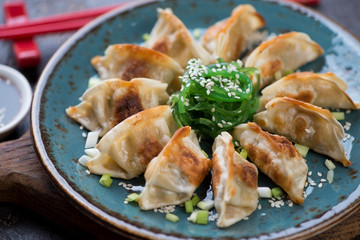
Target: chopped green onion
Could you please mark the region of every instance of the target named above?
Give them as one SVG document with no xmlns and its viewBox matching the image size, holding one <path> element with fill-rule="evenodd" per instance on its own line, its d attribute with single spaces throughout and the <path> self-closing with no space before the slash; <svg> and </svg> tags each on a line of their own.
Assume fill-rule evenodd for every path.
<svg viewBox="0 0 360 240">
<path fill-rule="evenodd" d="M 205 201 L 201 201 L 197 204 L 197 208 L 198 207 L 203 210 L 209 210 L 214 207 L 214 201 L 212 200 L 203 200 Z"/>
<path fill-rule="evenodd" d="M 192 198 L 191 200 L 194 207 L 195 206 L 196 206 L 200 200 L 200 198 L 195 194 Z"/>
<path fill-rule="evenodd" d="M 279 198 L 283 196 L 284 194 L 283 190 L 279 187 L 275 187 L 271 189 L 271 192 L 274 198 Z"/>
<path fill-rule="evenodd" d="M 272 193 L 270 188 L 268 187 L 258 187 L 258 190 L 257 188 L 260 197 L 263 198 L 270 198 L 272 197 Z"/>
<path fill-rule="evenodd" d="M 280 71 L 276 71 L 274 75 L 275 80 L 277 80 L 281 79 L 282 75 L 282 72 L 279 70 Z"/>
<path fill-rule="evenodd" d="M 96 148 L 88 148 L 90 149 L 85 149 L 85 153 L 90 157 L 93 158 L 99 155 L 100 153 L 100 151 Z"/>
<path fill-rule="evenodd" d="M 247 149 L 242 148 L 240 152 L 240 154 L 245 160 L 247 158 L 248 154 L 249 153 L 245 150 Z"/>
<path fill-rule="evenodd" d="M 90 78 L 88 82 L 88 88 L 90 88 L 99 83 L 102 81 L 100 78 L 94 76 Z"/>
<path fill-rule="evenodd" d="M 207 153 L 203 150 L 201 150 L 202 152 L 205 156 L 207 159 L 209 157 Z"/>
<path fill-rule="evenodd" d="M 106 187 L 110 187 L 113 181 L 111 178 L 111 174 L 105 174 L 100 178 L 99 182 L 101 185 Z"/>
<path fill-rule="evenodd" d="M 309 150 L 309 147 L 296 143 L 295 144 L 295 148 L 297 149 L 301 156 L 305 158 L 306 157 Z"/>
<path fill-rule="evenodd" d="M 327 179 L 330 185 L 333 181 L 334 175 L 334 170 L 329 170 L 327 173 Z"/>
<path fill-rule="evenodd" d="M 185 202 L 185 209 L 186 213 L 192 213 L 193 211 L 193 207 L 192 200 L 189 200 Z"/>
<path fill-rule="evenodd" d="M 339 121 L 340 120 L 344 120 L 345 119 L 345 115 L 344 112 L 331 112 L 335 119 Z"/>
<path fill-rule="evenodd" d="M 147 41 L 149 39 L 150 35 L 149 33 L 145 33 L 142 35 L 142 39 L 145 41 Z"/>
<path fill-rule="evenodd" d="M 186 219 L 191 222 L 196 223 L 197 215 L 198 211 L 193 211 L 189 217 Z"/>
<path fill-rule="evenodd" d="M 85 144 L 85 149 L 90 148 L 94 148 L 96 145 L 97 144 L 100 132 L 101 131 L 92 131 L 88 133 L 87 136 Z"/>
<path fill-rule="evenodd" d="M 137 201 L 140 195 L 137 193 L 132 193 L 128 195 L 125 200 L 126 202 L 130 202 Z"/>
<path fill-rule="evenodd" d="M 85 167 L 87 167 L 87 162 L 92 160 L 92 159 L 91 157 L 86 155 L 82 155 L 79 159 L 79 161 L 78 159 L 79 163 Z"/>
<path fill-rule="evenodd" d="M 331 161 L 332 160 L 326 159 L 324 164 L 325 164 L 328 169 L 330 170 L 334 170 L 336 168 L 335 164 Z"/>
<path fill-rule="evenodd" d="M 206 225 L 208 223 L 208 219 L 209 213 L 207 210 L 199 210 L 197 213 L 196 218 L 196 222 L 197 224 L 201 224 Z"/>
<path fill-rule="evenodd" d="M 173 222 L 178 222 L 179 221 L 179 217 L 176 215 L 171 213 L 167 213 L 165 217 L 166 219 L 167 220 Z"/>
<path fill-rule="evenodd" d="M 295 72 L 292 70 L 288 70 L 284 72 L 283 76 L 286 76 L 291 74 Z"/>
<path fill-rule="evenodd" d="M 195 39 L 199 39 L 201 35 L 201 29 L 197 28 L 193 30 L 193 34 Z"/>
</svg>

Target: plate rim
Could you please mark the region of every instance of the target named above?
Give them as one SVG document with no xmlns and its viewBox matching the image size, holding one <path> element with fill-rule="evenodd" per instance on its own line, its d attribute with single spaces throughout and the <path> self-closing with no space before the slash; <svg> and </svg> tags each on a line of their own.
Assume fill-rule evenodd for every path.
<svg viewBox="0 0 360 240">
<path fill-rule="evenodd" d="M 42 141 L 40 129 L 40 106 L 44 90 L 53 71 L 61 61 L 62 57 L 79 41 L 94 29 L 113 17 L 143 6 L 156 2 L 163 2 L 163 0 L 135 0 L 130 1 L 115 9 L 98 17 L 74 33 L 70 38 L 65 41 L 49 60 L 40 76 L 34 91 L 30 115 L 30 130 L 35 151 L 43 168 L 56 187 L 75 207 L 95 221 L 109 229 L 114 231 L 121 235 L 128 237 L 133 237 L 135 236 L 152 239 L 184 239 L 181 237 L 153 231 L 133 225 L 111 215 L 89 201 L 74 189 L 59 172 L 48 155 L 43 141 Z M 324 213 L 321 217 L 304 222 L 305 226 L 316 220 L 321 221 L 313 226 L 307 226 L 303 228 L 299 226 L 268 234 L 262 234 L 251 239 L 275 238 L 278 239 L 289 239 L 308 238 L 325 231 L 341 222 L 360 209 L 360 183 L 354 192 L 347 198 L 339 203 L 331 209 Z M 254 0 L 261 2 L 268 2 L 287 7 L 294 11 L 298 11 L 303 14 L 307 14 L 307 17 L 312 17 L 340 36 L 347 35 L 347 41 L 351 40 L 351 44 L 360 45 L 360 39 L 343 26 L 322 13 L 308 7 L 292 2 L 273 0 Z M 335 214 L 323 219 L 321 219 L 336 207 L 340 208 Z M 354 193 L 358 193 L 353 200 L 348 200 Z M 290 229 L 294 231 L 290 233 L 287 233 Z"/>
</svg>

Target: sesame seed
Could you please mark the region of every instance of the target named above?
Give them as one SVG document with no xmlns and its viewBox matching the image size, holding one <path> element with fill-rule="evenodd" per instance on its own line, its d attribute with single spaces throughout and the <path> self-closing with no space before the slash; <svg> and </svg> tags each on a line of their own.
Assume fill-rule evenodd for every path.
<svg viewBox="0 0 360 240">
<path fill-rule="evenodd" d="M 311 176 L 312 175 L 312 171 L 309 171 L 308 174 L 308 176 Z"/>
<path fill-rule="evenodd" d="M 89 176 L 90 172 L 89 169 L 88 171 L 87 169 L 86 172 Z"/>
<path fill-rule="evenodd" d="M 319 172 L 316 174 L 320 177 L 323 175 L 321 174 L 323 173 Z"/>
<path fill-rule="evenodd" d="M 310 129 L 307 129 L 306 127 L 305 132 L 307 133 L 311 133 Z"/>
<path fill-rule="evenodd" d="M 211 110 L 211 112 L 215 112 L 215 108 L 213 107 Z"/>
<path fill-rule="evenodd" d="M 223 128 L 223 125 L 220 123 L 216 124 L 221 128 Z"/>
<path fill-rule="evenodd" d="M 319 182 L 326 182 L 327 180 L 323 178 L 319 180 L 321 181 Z"/>
<path fill-rule="evenodd" d="M 320 189 L 322 187 L 323 183 L 319 183 L 318 186 Z"/>
</svg>

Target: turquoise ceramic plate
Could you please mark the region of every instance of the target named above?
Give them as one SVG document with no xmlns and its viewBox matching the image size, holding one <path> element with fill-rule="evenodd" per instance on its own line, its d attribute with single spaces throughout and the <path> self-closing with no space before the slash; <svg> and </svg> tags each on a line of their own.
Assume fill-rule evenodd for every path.
<svg viewBox="0 0 360 240">
<path fill-rule="evenodd" d="M 186 220 L 187 216 L 182 208 L 178 207 L 175 212 L 180 218 L 180 222 L 174 223 L 166 221 L 163 214 L 150 211 L 141 211 L 136 204 L 124 204 L 124 199 L 131 192 L 118 185 L 119 180 L 115 180 L 109 189 L 102 187 L 98 182 L 99 176 L 85 174 L 86 169 L 76 162 L 83 153 L 85 141 L 78 124 L 66 116 L 65 110 L 68 106 L 77 104 L 79 98 L 87 87 L 88 78 L 96 74 L 89 60 L 96 55 L 102 55 L 107 45 L 115 43 L 141 43 L 143 33 L 150 32 L 157 18 L 156 7 L 171 7 L 188 28 L 205 28 L 213 23 L 230 15 L 232 9 L 240 3 L 250 3 L 263 15 L 267 22 L 266 31 L 278 33 L 289 31 L 299 31 L 307 33 L 324 48 L 325 54 L 314 62 L 303 67 L 303 70 L 313 70 L 317 72 L 332 71 L 348 81 L 349 88 L 348 92 L 354 100 L 360 101 L 360 75 L 359 71 L 360 61 L 360 42 L 336 24 L 311 10 L 295 4 L 256 0 L 233 0 L 211 1 L 207 0 L 187 1 L 180 1 L 140 2 L 133 2 L 125 7 L 104 15 L 83 28 L 71 37 L 55 54 L 41 76 L 35 94 L 32 109 L 32 129 L 35 145 L 45 169 L 54 181 L 79 207 L 104 224 L 117 231 L 155 239 L 171 237 L 176 238 L 288 238 L 309 237 L 334 225 L 358 209 L 360 192 L 359 183 L 360 123 L 360 111 L 354 111 L 346 115 L 346 121 L 352 124 L 350 129 L 346 131 L 350 137 L 345 143 L 352 165 L 349 169 L 336 164 L 335 176 L 333 184 L 323 183 L 321 187 L 306 187 L 308 196 L 303 205 L 290 207 L 272 208 L 267 200 L 260 200 L 262 209 L 254 212 L 247 221 L 242 221 L 226 229 L 218 229 L 214 221 L 204 226 L 190 223 Z M 310 169 L 313 173 L 311 177 L 318 185 L 328 170 L 324 165 L 325 157 L 311 152 L 306 158 Z M 139 186 L 144 185 L 143 176 L 133 180 L 124 182 Z M 206 179 L 203 187 L 197 192 L 204 198 L 210 179 Z M 265 183 L 266 179 L 260 178 L 260 185 Z M 322 177 L 318 176 L 318 172 L 323 173 Z"/>
</svg>

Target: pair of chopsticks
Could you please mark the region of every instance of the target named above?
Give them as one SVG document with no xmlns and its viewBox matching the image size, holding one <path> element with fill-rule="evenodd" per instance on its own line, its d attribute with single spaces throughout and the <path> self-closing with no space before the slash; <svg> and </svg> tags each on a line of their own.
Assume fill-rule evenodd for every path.
<svg viewBox="0 0 360 240">
<path fill-rule="evenodd" d="M 120 4 L 102 7 L 94 9 L 90 9 L 47 17 L 30 20 L 18 24 L 14 23 L 10 25 L 8 24 L 4 25 L 0 25 L 0 39 L 19 39 L 26 38 L 40 34 L 51 33 L 57 32 L 74 30 L 78 29 L 86 24 L 92 20 L 96 17 L 120 6 L 125 3 L 120 3 Z"/>
</svg>

